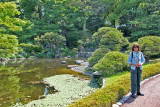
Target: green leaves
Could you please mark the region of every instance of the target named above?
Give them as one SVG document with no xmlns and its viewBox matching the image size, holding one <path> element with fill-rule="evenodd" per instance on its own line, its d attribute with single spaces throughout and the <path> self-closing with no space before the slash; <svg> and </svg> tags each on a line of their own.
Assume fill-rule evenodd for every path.
<svg viewBox="0 0 160 107">
<path fill-rule="evenodd" d="M 129 48 L 129 50 L 124 53 L 128 54 L 129 54 L 129 53 L 131 50 L 132 46 L 134 43 L 138 43 L 140 46 L 142 53 L 143 51 L 144 56 L 148 56 L 150 58 L 155 58 L 160 56 L 160 37 L 158 36 L 146 36 L 139 38 L 138 41 L 136 41 L 132 43 L 130 43 Z"/>
<path fill-rule="evenodd" d="M 65 41 L 65 38 L 61 35 L 56 34 L 58 33 L 48 32 L 46 33 L 40 37 L 39 36 L 36 38 L 35 39 L 37 42 L 38 43 L 42 44 L 44 47 L 49 44 L 51 46 L 55 45 L 56 46 L 63 45 Z"/>
<path fill-rule="evenodd" d="M 115 28 L 107 27 L 103 27 L 99 29 L 98 32 L 94 33 L 93 36 L 94 41 L 102 48 L 107 48 L 114 51 L 118 51 L 122 49 L 122 47 L 128 45 L 128 40 L 125 38 L 124 38 L 122 33 Z"/>
<path fill-rule="evenodd" d="M 22 31 L 22 25 L 23 27 L 26 23 L 26 22 L 20 19 L 15 17 L 15 16 L 20 14 L 20 13 L 17 8 L 17 5 L 13 2 L 3 2 L 5 3 L 0 3 L 0 30 L 1 28 L 0 33 L 0 57 L 9 57 L 13 54 L 15 54 L 18 50 L 17 45 L 18 47 L 18 41 L 16 36 L 11 34 L 13 34 L 13 32 L 18 31 Z"/>
<path fill-rule="evenodd" d="M 147 36 L 140 38 L 138 41 L 139 45 L 140 44 L 142 52 L 145 54 L 143 55 L 146 55 L 150 57 L 153 57 L 160 56 L 160 37 L 156 36 Z"/>
<path fill-rule="evenodd" d="M 16 36 L 15 35 L 1 34 L 0 32 L 0 57 L 8 57 L 12 54 L 13 54 L 18 50 L 17 45 L 18 47 L 18 41 Z"/>
<path fill-rule="evenodd" d="M 109 74 L 113 74 L 126 70 L 128 67 L 127 60 L 128 56 L 120 52 L 114 51 L 110 51 L 112 52 L 108 52 L 103 58 L 98 61 L 98 63 L 93 66 L 93 69 L 98 71 L 102 72 L 104 76 L 108 75 Z"/>
<path fill-rule="evenodd" d="M 8 30 L 15 31 L 22 31 L 22 26 L 25 25 L 25 21 L 22 20 L 18 18 L 15 18 L 15 16 L 20 14 L 20 13 L 17 8 L 17 5 L 13 2 L 6 2 L 4 3 L 0 3 L 0 26 L 1 24 L 0 28 L 1 28 L 0 32 L 8 32 Z"/>
<path fill-rule="evenodd" d="M 97 62 L 98 64 L 98 61 L 106 55 L 110 50 L 105 48 L 100 48 L 98 49 L 90 56 L 88 60 L 89 62 L 89 66 L 91 66 L 91 67 L 95 65 Z"/>
</svg>

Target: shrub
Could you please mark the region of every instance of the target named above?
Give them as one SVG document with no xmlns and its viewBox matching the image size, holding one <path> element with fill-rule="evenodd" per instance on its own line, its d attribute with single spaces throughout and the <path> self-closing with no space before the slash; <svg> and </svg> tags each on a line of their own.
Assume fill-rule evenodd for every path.
<svg viewBox="0 0 160 107">
<path fill-rule="evenodd" d="M 14 54 L 18 52 L 18 46 L 17 48 L 18 44 L 18 40 L 16 36 L 15 35 L 1 34 L 0 32 L 0 57 L 10 57 L 14 55 Z"/>
<path fill-rule="evenodd" d="M 19 44 L 19 47 L 23 49 L 25 52 L 29 52 L 30 54 L 34 49 L 35 52 L 39 52 L 43 49 L 42 48 L 36 45 L 28 44 L 23 43 Z"/>
<path fill-rule="evenodd" d="M 120 52 L 114 51 L 110 52 L 109 52 L 101 59 L 100 60 L 97 64 L 94 65 L 93 69 L 99 71 L 101 71 L 104 76 L 108 74 L 114 74 L 122 71 L 127 69 L 128 67 L 129 69 L 129 65 L 127 64 L 128 56 Z"/>
<path fill-rule="evenodd" d="M 44 35 L 38 36 L 35 38 L 36 43 L 38 46 L 42 46 L 44 48 L 49 48 L 53 49 L 54 47 L 55 50 L 60 47 L 64 45 L 66 40 L 64 36 L 63 38 L 63 36 L 53 32 L 46 32 Z"/>
<path fill-rule="evenodd" d="M 142 52 L 149 57 L 158 57 L 160 54 L 160 37 L 156 36 L 147 36 L 143 37 L 139 39 L 138 40 L 139 45 L 140 44 Z"/>
<path fill-rule="evenodd" d="M 144 36 L 146 37 L 139 38 L 138 41 L 136 41 L 130 44 L 129 46 L 129 50 L 124 53 L 128 54 L 129 54 L 129 53 L 131 50 L 133 44 L 135 43 L 139 43 L 141 50 L 145 56 L 148 56 L 150 58 L 154 57 L 152 58 L 160 57 L 160 37 L 156 36 Z"/>
<path fill-rule="evenodd" d="M 159 62 L 155 64 L 151 64 L 147 65 L 143 68 L 142 79 L 143 80 L 147 78 L 155 75 L 160 73 L 160 62 Z"/>
<path fill-rule="evenodd" d="M 90 67 L 94 66 L 100 59 L 104 57 L 107 52 L 109 52 L 109 49 L 104 48 L 100 48 L 98 49 L 93 53 L 92 54 L 89 58 L 88 60 L 89 64 Z"/>
<path fill-rule="evenodd" d="M 94 93 L 93 93 L 86 97 L 77 101 L 70 105 L 68 106 L 71 107 L 108 107 L 112 106 L 112 104 L 117 102 L 119 100 L 130 91 L 131 87 L 130 84 L 131 86 L 130 77 L 130 73 L 126 73 L 128 74 L 125 74 L 121 77 L 112 83 L 99 90 Z M 159 63 L 153 64 L 152 64 L 145 66 L 144 67 L 142 74 L 142 80 L 149 77 L 160 73 L 160 61 Z"/>
<path fill-rule="evenodd" d="M 93 39 L 95 43 L 99 45 L 99 47 L 103 48 L 107 48 L 113 51 L 118 51 L 122 49 L 122 47 L 123 47 L 129 44 L 128 40 L 127 39 L 123 37 L 123 33 L 118 30 L 119 29 L 108 27 L 103 27 L 97 30 L 99 31 L 93 34 Z"/>
<path fill-rule="evenodd" d="M 63 57 L 66 56 L 75 56 L 76 54 L 75 50 L 73 48 L 72 50 L 68 48 L 64 47 L 66 48 L 62 48 L 61 50 L 62 52 L 61 53 Z"/>
</svg>

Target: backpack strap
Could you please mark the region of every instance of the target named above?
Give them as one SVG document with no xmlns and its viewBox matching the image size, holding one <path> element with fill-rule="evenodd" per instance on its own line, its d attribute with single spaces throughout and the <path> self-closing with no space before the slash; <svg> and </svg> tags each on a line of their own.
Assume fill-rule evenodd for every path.
<svg viewBox="0 0 160 107">
<path fill-rule="evenodd" d="M 132 52 L 131 55 L 132 53 L 131 61 L 132 63 L 133 54 L 133 50 Z"/>
</svg>

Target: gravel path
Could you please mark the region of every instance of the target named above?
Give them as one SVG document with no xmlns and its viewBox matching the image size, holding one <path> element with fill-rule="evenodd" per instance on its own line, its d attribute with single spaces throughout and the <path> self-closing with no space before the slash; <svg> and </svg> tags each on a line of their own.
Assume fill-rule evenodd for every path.
<svg viewBox="0 0 160 107">
<path fill-rule="evenodd" d="M 145 95 L 143 96 L 136 96 L 136 98 L 131 98 L 131 97 L 120 107 L 160 107 L 160 75 L 144 83 L 141 87 L 141 92 Z"/>
</svg>

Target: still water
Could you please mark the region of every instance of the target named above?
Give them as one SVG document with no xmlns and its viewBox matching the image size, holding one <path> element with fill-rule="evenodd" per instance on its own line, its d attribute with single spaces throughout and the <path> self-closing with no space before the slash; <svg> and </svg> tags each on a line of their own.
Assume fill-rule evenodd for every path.
<svg viewBox="0 0 160 107">
<path fill-rule="evenodd" d="M 46 77 L 48 77 L 56 75 L 67 74 L 71 74 L 75 76 L 78 76 L 85 79 L 89 79 L 90 78 L 80 73 L 75 72 L 70 69 L 67 69 L 67 65 L 71 65 L 75 64 L 75 58 L 71 58 L 69 59 L 24 59 L 10 60 L 4 64 L 0 64 L 0 107 L 6 107 L 16 103 L 16 102 L 20 102 L 24 104 L 25 104 L 33 100 L 44 98 L 44 95 L 49 94 L 53 94 L 59 91 L 52 87 L 47 86 L 49 85 L 43 84 L 42 80 Z M 68 63 L 66 64 L 61 64 L 61 61 L 65 61 Z M 86 60 L 88 59 L 84 59 L 82 60 Z"/>
</svg>

